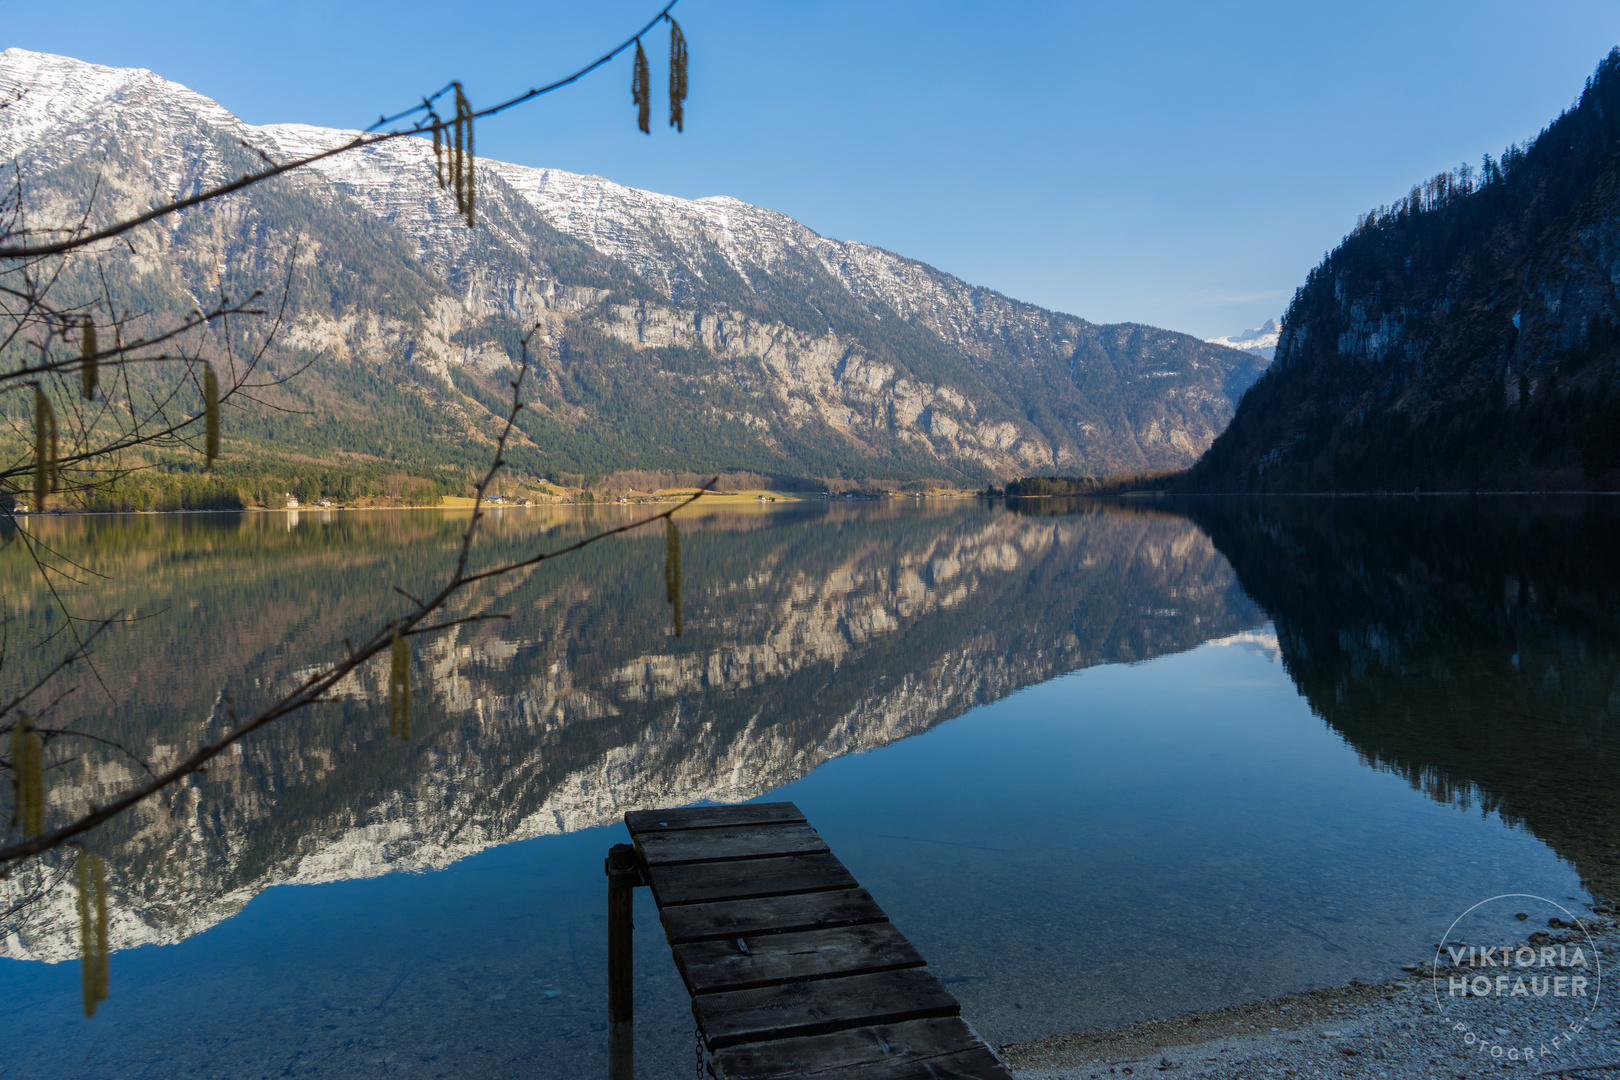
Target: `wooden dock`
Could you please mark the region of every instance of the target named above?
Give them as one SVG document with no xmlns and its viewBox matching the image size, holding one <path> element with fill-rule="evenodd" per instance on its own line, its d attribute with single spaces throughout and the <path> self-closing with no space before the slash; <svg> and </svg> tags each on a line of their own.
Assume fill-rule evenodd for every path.
<svg viewBox="0 0 1620 1080">
<path fill-rule="evenodd" d="M 612 1080 L 630 1080 L 633 1042 L 631 987 L 630 900 L 635 885 L 650 886 L 677 966 L 689 992 L 711 1075 L 720 1080 L 910 1080 L 1008 1080 L 1010 1073 L 962 1017 L 957 1001 L 791 802 L 629 812 L 625 821 L 635 844 L 615 846 L 608 858 L 610 904 L 609 983 L 611 1035 L 609 1072 Z"/>
</svg>

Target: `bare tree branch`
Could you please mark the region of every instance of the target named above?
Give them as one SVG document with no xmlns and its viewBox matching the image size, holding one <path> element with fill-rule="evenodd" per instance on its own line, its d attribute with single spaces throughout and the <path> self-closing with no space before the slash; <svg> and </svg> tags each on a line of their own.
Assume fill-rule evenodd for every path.
<svg viewBox="0 0 1620 1080">
<path fill-rule="evenodd" d="M 522 357 L 517 378 L 511 381 L 512 401 L 491 465 L 477 485 L 472 515 L 463 536 L 455 568 L 443 585 L 412 612 L 380 625 L 369 638 L 332 667 L 310 675 L 299 687 L 221 737 L 201 745 L 176 764 L 69 823 L 39 835 L 0 847 L 0 867 L 58 848 L 188 776 L 204 769 L 209 761 L 252 732 L 322 701 L 342 680 L 390 647 L 395 633 L 412 636 L 497 616 L 482 615 L 421 626 L 430 615 L 442 609 L 452 597 L 481 581 L 582 550 L 602 540 L 672 517 L 713 488 L 719 477 L 710 478 L 696 492 L 665 511 L 597 533 L 555 550 L 539 552 L 525 559 L 473 573 L 467 569 L 483 515 L 483 495 L 505 462 L 503 455 L 522 405 L 521 389 L 530 367 L 528 349 L 534 329 L 522 339 Z"/>
</svg>

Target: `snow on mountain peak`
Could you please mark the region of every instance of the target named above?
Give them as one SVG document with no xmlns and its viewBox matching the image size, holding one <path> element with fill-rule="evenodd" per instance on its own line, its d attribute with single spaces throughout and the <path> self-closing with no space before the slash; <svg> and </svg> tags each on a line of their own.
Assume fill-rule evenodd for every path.
<svg viewBox="0 0 1620 1080">
<path fill-rule="evenodd" d="M 207 123 L 233 127 L 243 126 L 235 116 L 214 101 L 145 69 L 108 67 L 61 56 L 13 47 L 0 52 L 0 103 L 5 104 L 0 131 L 0 157 L 14 158 L 27 154 L 49 161 L 72 156 L 77 147 L 59 145 L 45 135 L 75 128 L 103 108 L 141 99 L 139 107 L 161 111 L 182 110 Z"/>
<path fill-rule="evenodd" d="M 1205 339 L 1210 343 L 1237 349 L 1261 356 L 1268 360 L 1274 358 L 1281 331 L 1280 322 L 1274 318 L 1268 320 L 1259 327 L 1248 329 L 1234 335 Z"/>
</svg>

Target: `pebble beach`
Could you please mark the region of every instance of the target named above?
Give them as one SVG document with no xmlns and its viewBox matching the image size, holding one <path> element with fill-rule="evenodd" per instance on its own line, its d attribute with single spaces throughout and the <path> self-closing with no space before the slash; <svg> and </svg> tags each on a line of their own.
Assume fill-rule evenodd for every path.
<svg viewBox="0 0 1620 1080">
<path fill-rule="evenodd" d="M 1504 1075 L 1598 1079 L 1620 1077 L 1620 1019 L 1614 982 L 1620 967 L 1620 929 L 1612 918 L 1597 917 L 1577 930 L 1534 933 L 1514 947 L 1536 948 L 1594 941 L 1598 954 L 1591 966 L 1605 977 L 1588 1001 L 1553 994 L 1481 997 L 1460 1001 L 1447 989 L 1462 970 L 1442 954 L 1438 972 L 1432 957 L 1405 965 L 1386 980 L 1319 990 L 1107 1030 L 1067 1035 L 1004 1046 L 999 1050 L 1019 1080 L 1087 1080 L 1164 1074 L 1212 1080 L 1363 1077 L 1372 1080 L 1445 1080 Z M 1552 1045 L 1552 1032 L 1562 1033 L 1562 1041 Z"/>
</svg>

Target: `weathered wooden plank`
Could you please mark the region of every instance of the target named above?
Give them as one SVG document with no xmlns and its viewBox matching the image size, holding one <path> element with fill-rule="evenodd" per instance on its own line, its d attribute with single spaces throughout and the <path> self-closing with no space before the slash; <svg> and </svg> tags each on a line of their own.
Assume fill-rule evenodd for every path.
<svg viewBox="0 0 1620 1080">
<path fill-rule="evenodd" d="M 673 945 L 675 960 L 691 995 L 761 987 L 788 981 L 872 973 L 887 970 L 924 966 L 926 961 L 897 929 L 887 922 L 799 933 L 773 934 Z"/>
<path fill-rule="evenodd" d="M 717 861 L 797 854 L 826 853 L 830 850 L 813 828 L 804 823 L 775 823 L 759 825 L 679 830 L 657 833 L 643 833 L 634 838 L 645 867 L 683 863 Z"/>
<path fill-rule="evenodd" d="M 880 973 L 782 984 L 764 988 L 696 995 L 693 999 L 694 1013 L 711 1050 L 742 1043 L 820 1034 L 854 1027 L 960 1014 L 958 1002 L 926 968 L 910 968 Z"/>
<path fill-rule="evenodd" d="M 698 828 L 731 827 L 745 825 L 776 823 L 803 823 L 807 820 L 792 802 L 777 802 L 720 806 L 692 807 L 675 809 L 631 811 L 624 816 L 631 835 Z"/>
<path fill-rule="evenodd" d="M 1011 1080 L 1011 1074 L 988 1047 L 983 1046 L 958 1053 L 903 1062 L 883 1062 L 832 1069 L 818 1069 L 792 1074 L 740 1072 L 730 1068 L 715 1068 L 717 1080 L 754 1080 L 761 1077 L 791 1076 L 819 1080 Z M 806 1042 L 819 1041 L 814 1037 Z"/>
<path fill-rule="evenodd" d="M 719 1080 L 897 1080 L 902 1077 L 934 1077 L 955 1080 L 1006 1080 L 1008 1075 L 995 1056 L 963 1019 L 952 1017 L 855 1028 L 817 1036 L 740 1044 L 713 1052 L 713 1070 Z"/>
<path fill-rule="evenodd" d="M 658 906 L 754 898 L 858 887 L 858 883 L 838 859 L 830 853 L 731 861 L 679 864 L 650 867 L 645 874 Z"/>
<path fill-rule="evenodd" d="M 864 889 L 851 889 L 740 901 L 728 901 L 670 907 L 660 911 L 668 942 L 672 945 L 694 941 L 747 937 L 756 934 L 796 932 L 887 921 L 887 916 Z"/>
</svg>

